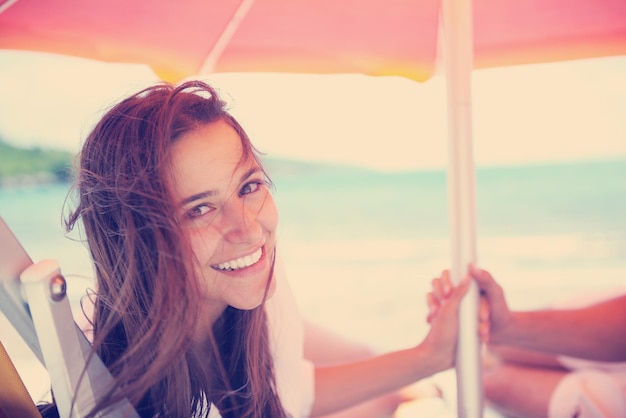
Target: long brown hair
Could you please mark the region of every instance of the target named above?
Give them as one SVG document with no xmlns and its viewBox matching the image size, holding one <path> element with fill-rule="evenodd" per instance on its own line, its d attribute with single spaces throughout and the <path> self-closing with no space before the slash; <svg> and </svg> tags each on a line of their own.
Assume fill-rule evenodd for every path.
<svg viewBox="0 0 626 418">
<path fill-rule="evenodd" d="M 210 402 L 217 406 L 223 417 L 285 417 L 277 394 L 264 307 L 246 311 L 228 308 L 216 322 L 208 342 L 201 350 L 193 349 L 191 342 L 199 311 L 198 287 L 189 262 L 191 251 L 177 222 L 167 183 L 168 158 L 171 143 L 185 133 L 222 118 L 238 132 L 244 150 L 242 161 L 259 157 L 239 123 L 227 112 L 225 104 L 211 86 L 196 80 L 176 86 L 163 83 L 148 88 L 122 101 L 110 109 L 90 133 L 81 151 L 75 187 L 78 199 L 76 208 L 66 222 L 69 231 L 81 220 L 93 262 L 97 281 L 93 346 L 116 379 L 119 388 L 111 390 L 95 408 L 94 413 L 104 411 L 122 397 L 127 397 L 143 417 L 168 416 L 174 417 L 207 416 Z"/>
</svg>

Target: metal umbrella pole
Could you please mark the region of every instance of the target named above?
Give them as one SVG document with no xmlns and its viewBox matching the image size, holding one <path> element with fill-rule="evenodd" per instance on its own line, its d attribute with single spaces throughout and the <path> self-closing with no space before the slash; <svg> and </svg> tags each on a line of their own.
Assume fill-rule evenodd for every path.
<svg viewBox="0 0 626 418">
<path fill-rule="evenodd" d="M 449 149 L 448 186 L 449 196 L 449 213 L 451 237 L 451 262 L 450 271 L 453 282 L 457 285 L 466 274 L 468 264 L 476 261 L 475 171 L 473 162 L 471 77 L 473 66 L 473 45 L 472 10 L 471 0 L 442 0 L 443 51 L 445 63 L 447 86 L 448 127 Z M 471 418 L 482 417 L 483 407 L 480 348 L 477 331 L 478 321 L 479 292 L 476 285 L 472 284 L 469 292 L 461 303 L 459 315 L 459 336 L 456 359 L 457 385 L 457 402 L 458 416 L 462 418 Z"/>
</svg>

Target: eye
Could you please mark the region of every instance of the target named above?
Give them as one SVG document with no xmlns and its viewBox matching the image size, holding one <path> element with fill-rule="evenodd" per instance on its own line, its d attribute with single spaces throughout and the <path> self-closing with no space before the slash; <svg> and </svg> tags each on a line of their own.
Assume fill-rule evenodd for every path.
<svg viewBox="0 0 626 418">
<path fill-rule="evenodd" d="M 185 217 L 192 219 L 198 218 L 210 212 L 213 209 L 207 204 L 201 204 L 192 208 L 185 212 Z"/>
<path fill-rule="evenodd" d="M 241 196 L 253 193 L 257 191 L 264 183 L 263 181 L 259 180 L 254 180 L 245 184 L 241 189 L 239 193 L 239 196 Z"/>
</svg>

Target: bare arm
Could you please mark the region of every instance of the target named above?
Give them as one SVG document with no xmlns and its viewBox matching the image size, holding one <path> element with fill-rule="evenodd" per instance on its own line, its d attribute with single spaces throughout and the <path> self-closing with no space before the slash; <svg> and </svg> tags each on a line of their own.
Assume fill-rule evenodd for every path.
<svg viewBox="0 0 626 418">
<path fill-rule="evenodd" d="M 587 307 L 576 309 L 554 309 L 531 311 L 509 311 L 503 291 L 488 272 L 471 267 L 470 271 L 488 302 L 490 310 L 490 343 L 496 345 L 510 345 L 525 349 L 541 351 L 545 353 L 567 355 L 591 360 L 612 361 L 626 361 L 626 295 L 607 300 Z"/>
<path fill-rule="evenodd" d="M 440 358 L 431 349 L 421 346 L 420 347 L 391 353 L 358 362 L 335 366 L 316 368 L 315 375 L 315 400 L 311 416 L 317 416 L 338 411 L 376 397 L 399 389 L 416 381 L 452 366 L 446 359 Z"/>
<path fill-rule="evenodd" d="M 529 349 L 538 350 L 555 354 L 561 354 L 593 360 L 614 361 L 626 361 L 626 296 L 605 301 L 585 308 L 566 310 L 548 310 L 525 312 L 513 312 L 510 325 L 492 339 L 492 343 L 505 343 Z"/>
<path fill-rule="evenodd" d="M 458 307 L 471 282 L 467 281 L 454 290 L 451 296 L 445 301 L 435 317 L 431 321 L 431 329 L 424 341 L 416 347 L 394 352 L 355 362 L 333 366 L 315 368 L 315 399 L 311 416 L 318 416 L 338 411 L 376 397 L 399 389 L 407 385 L 453 366 L 458 332 Z"/>
<path fill-rule="evenodd" d="M 547 368 L 555 368 L 562 369 L 563 367 L 554 354 L 549 354 L 544 352 L 533 350 L 528 350 L 506 345 L 489 345 L 487 350 L 483 353 L 483 366 L 487 369 L 501 362 L 515 363 L 520 365 Z"/>
</svg>

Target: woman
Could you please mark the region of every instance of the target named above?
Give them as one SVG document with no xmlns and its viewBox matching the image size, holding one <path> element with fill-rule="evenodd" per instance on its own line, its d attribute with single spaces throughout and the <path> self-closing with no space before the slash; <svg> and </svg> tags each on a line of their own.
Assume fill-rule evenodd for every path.
<svg viewBox="0 0 626 418">
<path fill-rule="evenodd" d="M 222 417 L 305 417 L 309 411 L 288 399 L 301 384 L 287 380 L 278 386 L 276 375 L 289 376 L 289 370 L 276 370 L 278 352 L 270 341 L 264 304 L 273 297 L 278 284 L 274 269 L 277 254 L 276 235 L 278 213 L 270 192 L 270 182 L 244 130 L 227 111 L 213 88 L 201 82 L 187 82 L 177 87 L 161 83 L 132 96 L 110 109 L 87 138 L 81 153 L 77 180 L 78 204 L 68 220 L 69 230 L 81 219 L 95 268 L 97 283 L 93 323 L 93 346 L 117 380 L 118 387 L 107 394 L 93 412 L 103 411 L 122 397 L 128 398 L 142 416 L 207 416 L 219 410 Z M 460 286 L 435 317 L 429 334 L 420 346 L 349 364 L 315 369 L 315 396 L 310 414 L 317 416 L 337 411 L 394 390 L 452 366 L 457 335 L 456 312 L 468 285 Z M 291 341 L 283 332 L 283 339 L 301 356 L 300 340 Z"/>
</svg>

